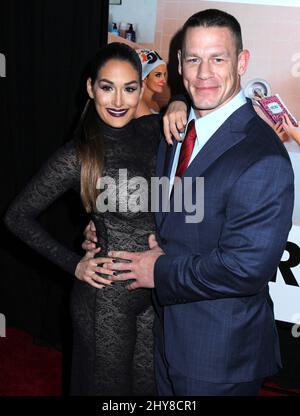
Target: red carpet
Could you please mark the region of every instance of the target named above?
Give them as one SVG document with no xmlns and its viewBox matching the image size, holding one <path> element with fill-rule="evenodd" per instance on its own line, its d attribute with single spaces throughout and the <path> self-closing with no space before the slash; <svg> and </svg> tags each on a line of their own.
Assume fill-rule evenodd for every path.
<svg viewBox="0 0 300 416">
<path fill-rule="evenodd" d="M 0 338 L 0 355 L 1 359 L 0 370 L 0 396 L 61 396 L 62 392 L 62 360 L 61 353 L 54 349 L 47 347 L 34 345 L 32 341 L 32 337 L 22 330 L 18 329 L 7 328 L 6 338 Z M 271 381 L 267 381 L 264 385 L 261 391 L 261 396 L 300 396 L 300 389 L 286 389 Z"/>
<path fill-rule="evenodd" d="M 62 391 L 61 374 L 61 353 L 52 348 L 33 345 L 31 336 L 21 330 L 17 329 L 7 328 L 6 338 L 0 338 L 0 355 L 1 359 L 0 370 L 0 396 L 60 396 Z"/>
<path fill-rule="evenodd" d="M 266 381 L 264 384 L 260 394 L 260 396 L 296 396 L 300 397 L 300 388 L 286 388 L 275 383 L 271 381 Z"/>
</svg>

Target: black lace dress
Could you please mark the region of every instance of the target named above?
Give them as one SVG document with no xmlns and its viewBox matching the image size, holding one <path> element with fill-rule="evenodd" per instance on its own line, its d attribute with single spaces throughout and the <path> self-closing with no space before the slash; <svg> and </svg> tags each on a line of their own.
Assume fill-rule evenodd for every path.
<svg viewBox="0 0 300 416">
<path fill-rule="evenodd" d="M 129 292 L 122 281 L 101 289 L 97 289 L 75 278 L 71 299 L 71 312 L 73 324 L 73 349 L 71 387 L 71 395 L 155 395 L 153 369 L 153 340 L 152 333 L 153 313 L 150 290 L 144 288 Z M 154 215 L 150 212 L 135 212 L 134 206 L 138 202 L 145 206 L 150 200 L 150 187 L 146 189 L 155 170 L 155 157 L 160 134 L 158 116 L 146 116 L 130 122 L 125 128 L 119 129 L 112 128 L 99 121 L 104 134 L 105 162 L 104 175 L 116 181 L 115 199 L 117 203 L 115 212 L 93 213 L 92 218 L 96 226 L 99 245 L 103 248 L 100 255 L 104 255 L 110 250 L 142 251 L 148 248 L 148 234 L 154 231 Z M 80 164 L 76 155 L 74 143 L 70 142 L 55 153 L 26 187 L 17 197 L 8 210 L 5 220 L 9 228 L 31 247 L 67 271 L 73 274 L 81 257 L 51 237 L 40 225 L 36 218 L 55 200 L 70 188 L 79 189 L 80 179 Z M 126 198 L 126 194 L 119 191 L 128 188 L 128 209 L 123 209 L 118 209 L 119 198 Z M 135 190 L 144 185 L 144 192 L 138 194 L 146 201 L 139 201 L 134 197 Z M 142 183 L 137 177 L 142 177 L 146 180 Z"/>
</svg>

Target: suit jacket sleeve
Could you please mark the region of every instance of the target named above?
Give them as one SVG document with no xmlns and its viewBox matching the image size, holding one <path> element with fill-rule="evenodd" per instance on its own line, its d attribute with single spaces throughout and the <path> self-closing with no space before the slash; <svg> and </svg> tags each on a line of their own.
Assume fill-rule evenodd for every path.
<svg viewBox="0 0 300 416">
<path fill-rule="evenodd" d="M 160 257 L 155 264 L 154 276 L 156 292 L 160 302 L 163 305 L 229 297 L 248 296 L 256 294 L 265 287 L 274 274 L 284 251 L 289 231 L 292 224 L 292 215 L 294 199 L 294 177 L 289 159 L 278 155 L 270 155 L 254 163 L 243 172 L 231 190 L 226 208 L 226 220 L 219 241 L 219 245 L 206 258 L 195 255 L 170 256 L 166 255 Z"/>
</svg>

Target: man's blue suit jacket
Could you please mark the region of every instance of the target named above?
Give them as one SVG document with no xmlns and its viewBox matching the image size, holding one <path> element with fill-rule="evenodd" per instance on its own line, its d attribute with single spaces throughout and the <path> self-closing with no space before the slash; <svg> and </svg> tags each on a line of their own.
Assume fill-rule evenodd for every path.
<svg viewBox="0 0 300 416">
<path fill-rule="evenodd" d="M 291 226 L 294 196 L 294 177 L 288 154 L 275 133 L 256 113 L 250 100 L 231 115 L 202 148 L 185 173 L 184 177 L 204 177 L 204 217 L 201 223 L 185 223 L 186 212 L 157 213 L 157 239 L 165 254 L 156 261 L 154 274 L 155 282 L 154 298 L 157 314 L 154 331 L 158 348 L 164 349 L 165 357 L 169 366 L 181 374 L 194 379 L 220 383 L 246 382 L 274 374 L 281 364 L 278 339 L 273 312 L 273 305 L 269 296 L 268 283 L 275 273 L 283 253 Z M 157 176 L 169 176 L 176 145 L 168 146 L 163 139 L 159 148 L 157 164 Z"/>
</svg>

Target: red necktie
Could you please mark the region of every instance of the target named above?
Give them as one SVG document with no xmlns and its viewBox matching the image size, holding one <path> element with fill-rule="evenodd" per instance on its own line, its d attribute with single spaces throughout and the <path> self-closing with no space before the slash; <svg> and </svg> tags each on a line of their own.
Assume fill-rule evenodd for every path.
<svg viewBox="0 0 300 416">
<path fill-rule="evenodd" d="M 189 122 L 185 138 L 182 144 L 180 154 L 179 160 L 176 172 L 176 176 L 180 177 L 183 176 L 188 166 L 193 150 L 196 138 L 195 120 L 194 119 Z"/>
</svg>

